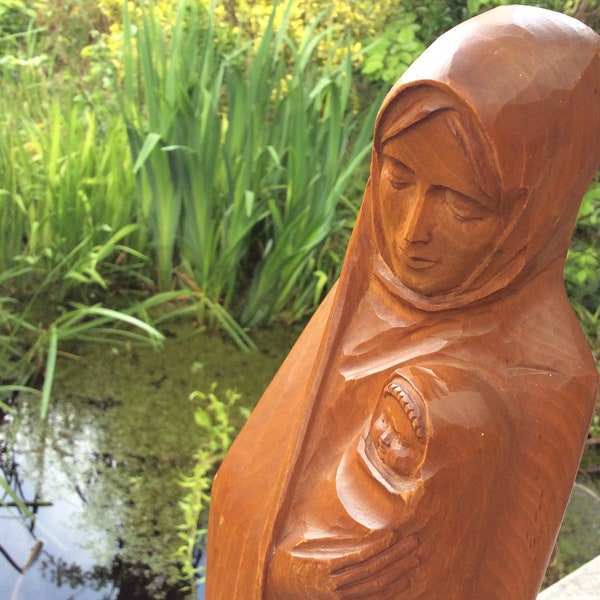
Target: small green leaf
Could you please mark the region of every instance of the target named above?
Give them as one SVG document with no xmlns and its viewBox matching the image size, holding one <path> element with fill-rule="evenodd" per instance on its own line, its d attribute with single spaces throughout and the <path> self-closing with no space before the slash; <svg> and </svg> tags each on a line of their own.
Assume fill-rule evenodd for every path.
<svg viewBox="0 0 600 600">
<path fill-rule="evenodd" d="M 150 155 L 157 145 L 161 138 L 160 134 L 156 133 L 149 133 L 146 137 L 144 141 L 141 149 L 137 157 L 135 164 L 133 168 L 134 173 L 137 173 L 144 164 Z"/>
</svg>

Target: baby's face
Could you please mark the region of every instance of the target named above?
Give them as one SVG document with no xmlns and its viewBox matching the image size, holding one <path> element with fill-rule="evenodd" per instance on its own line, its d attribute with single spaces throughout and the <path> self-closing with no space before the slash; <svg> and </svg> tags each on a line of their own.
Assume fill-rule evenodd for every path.
<svg viewBox="0 0 600 600">
<path fill-rule="evenodd" d="M 418 437 L 409 417 L 400 405 L 398 399 L 386 393 L 371 423 L 369 437 L 379 460 L 397 475 L 407 477 L 416 473 L 423 461 L 425 447 L 424 440 Z"/>
</svg>

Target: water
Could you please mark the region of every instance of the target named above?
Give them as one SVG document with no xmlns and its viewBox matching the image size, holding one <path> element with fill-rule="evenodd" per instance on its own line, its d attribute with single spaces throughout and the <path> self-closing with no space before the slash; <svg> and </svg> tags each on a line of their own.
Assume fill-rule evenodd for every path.
<svg viewBox="0 0 600 600">
<path fill-rule="evenodd" d="M 163 351 L 105 346 L 70 347 L 69 351 L 78 358 L 64 357 L 59 360 L 52 408 L 45 422 L 38 418 L 38 398 L 21 395 L 18 402 L 19 412 L 14 422 L 0 426 L 0 442 L 12 450 L 3 454 L 5 475 L 22 500 L 34 507 L 35 519 L 21 517 L 16 507 L 0 508 L 0 553 L 0 594 L 0 600 L 181 600 L 188 600 L 190 594 L 182 590 L 180 570 L 173 556 L 180 543 L 176 527 L 184 521 L 178 503 L 184 493 L 177 480 L 194 466 L 193 456 L 202 440 L 194 419 L 194 403 L 187 398 L 193 390 L 207 391 L 212 381 L 218 381 L 217 395 L 232 387 L 242 392 L 245 404 L 252 407 L 278 367 L 299 331 L 288 328 L 261 332 L 256 338 L 263 351 L 250 354 L 237 351 L 233 345 L 212 334 L 186 337 L 186 323 L 172 331 Z M 9 557 L 19 568 L 25 564 L 37 541 L 43 541 L 41 552 L 23 576 L 10 564 Z"/>
</svg>

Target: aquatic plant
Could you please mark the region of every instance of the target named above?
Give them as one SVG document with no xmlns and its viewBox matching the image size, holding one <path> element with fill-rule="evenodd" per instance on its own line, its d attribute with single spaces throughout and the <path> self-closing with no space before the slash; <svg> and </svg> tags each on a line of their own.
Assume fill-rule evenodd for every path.
<svg viewBox="0 0 600 600">
<path fill-rule="evenodd" d="M 203 572 L 198 566 L 207 530 L 200 524 L 207 522 L 212 482 L 217 467 L 234 439 L 236 429 L 232 422 L 233 412 L 241 396 L 236 392 L 229 389 L 225 391 L 223 401 L 216 394 L 217 383 L 213 383 L 208 392 L 195 391 L 190 396 L 190 400 L 196 403 L 195 420 L 201 431 L 201 444 L 194 458 L 195 464 L 192 472 L 182 477 L 179 483 L 187 492 L 179 503 L 183 514 L 183 520 L 179 528 L 178 534 L 182 541 L 176 555 L 181 564 L 182 573 L 190 588 L 192 596 L 196 598 L 196 587 L 198 582 L 203 580 Z"/>
</svg>

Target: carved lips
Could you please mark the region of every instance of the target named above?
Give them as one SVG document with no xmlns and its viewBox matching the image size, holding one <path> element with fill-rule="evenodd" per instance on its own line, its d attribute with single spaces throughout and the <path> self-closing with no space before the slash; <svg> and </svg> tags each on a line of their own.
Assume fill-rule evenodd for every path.
<svg viewBox="0 0 600 600">
<path fill-rule="evenodd" d="M 430 268 L 435 266 L 441 264 L 442 260 L 436 260 L 428 258 L 418 255 L 411 254 L 405 247 L 400 246 L 401 256 L 402 261 L 406 267 L 417 270 L 421 270 Z"/>
</svg>

